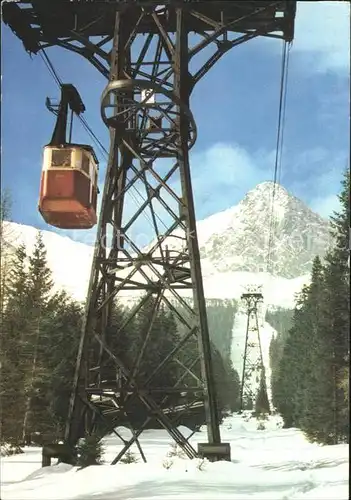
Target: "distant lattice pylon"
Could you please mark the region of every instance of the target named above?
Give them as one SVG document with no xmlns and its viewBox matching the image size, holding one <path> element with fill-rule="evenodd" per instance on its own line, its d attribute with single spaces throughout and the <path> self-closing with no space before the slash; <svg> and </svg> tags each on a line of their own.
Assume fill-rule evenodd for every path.
<svg viewBox="0 0 351 500">
<path fill-rule="evenodd" d="M 240 402 L 240 410 L 260 408 L 262 412 L 265 407 L 267 412 L 269 412 L 269 403 L 267 391 L 265 371 L 264 367 L 259 327 L 258 311 L 259 307 L 263 300 L 263 296 L 261 292 L 262 287 L 256 286 L 249 286 L 246 293 L 242 294 L 241 299 L 247 311 L 247 323 L 243 361 L 243 368 L 241 381 Z"/>
</svg>

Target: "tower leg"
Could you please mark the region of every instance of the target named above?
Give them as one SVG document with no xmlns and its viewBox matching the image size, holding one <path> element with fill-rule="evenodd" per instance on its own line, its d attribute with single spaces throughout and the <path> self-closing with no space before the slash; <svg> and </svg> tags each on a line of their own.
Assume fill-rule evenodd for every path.
<svg viewBox="0 0 351 500">
<path fill-rule="evenodd" d="M 188 144 L 188 121 L 185 115 L 180 114 L 179 121 L 180 139 L 178 149 L 178 158 L 183 198 L 186 202 L 187 240 L 189 250 L 191 274 L 193 284 L 194 302 L 194 309 L 197 314 L 199 331 L 198 338 L 202 373 L 205 386 L 205 410 L 209 443 L 214 444 L 220 443 L 220 436 L 216 394 L 212 365 L 211 351 L 206 306 L 201 269 L 200 256 L 197 234 L 194 202 L 190 171 Z M 188 67 L 188 33 L 184 10 L 179 8 L 176 13 L 177 17 L 177 39 L 175 55 L 175 92 L 179 99 L 188 106 L 191 88 Z"/>
<path fill-rule="evenodd" d="M 172 422 L 175 409 L 170 408 L 171 394 L 175 394 L 178 401 L 185 397 L 185 406 L 189 411 L 202 403 L 208 436 L 208 444 L 216 446 L 205 450 L 206 456 L 214 460 L 230 456 L 228 444 L 221 446 L 217 402 L 211 356 L 211 350 L 197 236 L 193 194 L 190 174 L 189 151 L 196 137 L 196 126 L 188 105 L 192 84 L 188 69 L 188 35 L 185 12 L 180 8 L 175 11 L 177 23 L 176 39 L 174 44 L 162 32 L 158 38 L 149 79 L 135 79 L 135 65 L 141 66 L 150 46 L 150 37 L 146 37 L 137 62 L 132 64 L 130 57 L 134 30 L 128 13 L 117 13 L 115 35 L 112 52 L 110 82 L 103 94 L 101 102 L 102 115 L 111 132 L 111 145 L 89 289 L 86 319 L 83 330 L 66 434 L 67 440 L 73 442 L 84 433 L 79 422 L 84 411 L 88 421 L 98 424 L 98 418 L 110 419 L 110 430 L 119 421 L 108 415 L 132 413 L 141 406 L 146 413 L 144 421 L 136 425 L 129 440 L 113 462 L 117 462 L 133 443 L 139 444 L 138 435 L 154 419 L 167 430 L 190 458 L 198 455 L 187 439 Z M 160 315 L 171 314 L 181 330 L 179 340 L 174 343 L 156 368 L 146 376 L 143 361 L 150 349 L 155 349 L 154 329 Z M 139 349 L 131 360 L 116 351 L 118 338 L 129 324 L 138 324 L 138 314 L 147 307 L 150 313 Z M 141 249 L 131 230 L 137 218 L 148 210 L 151 217 L 154 234 L 150 250 Z M 125 321 L 111 334 L 112 314 L 116 298 L 123 297 L 123 292 L 134 289 L 137 294 L 134 306 L 125 311 Z M 173 387 L 159 387 L 155 396 L 153 380 L 172 363 L 184 368 L 184 373 L 178 372 L 178 379 L 173 381 Z M 145 191 L 144 201 L 131 214 L 124 211 L 130 194 L 135 184 Z M 184 361 L 184 353 L 195 339 L 197 344 L 200 369 L 193 368 L 193 360 Z M 163 207 L 169 220 L 162 234 L 159 230 L 158 215 L 153 207 L 156 202 Z M 169 242 L 175 232 L 181 235 L 182 247 L 168 248 Z M 161 63 L 169 65 L 168 80 L 159 78 Z M 161 175 L 158 165 L 163 158 L 167 159 L 166 175 Z M 182 289 L 192 291 L 192 301 L 185 300 L 180 293 Z M 160 342 L 172 332 L 166 328 L 158 333 Z M 114 386 L 111 381 L 113 369 L 119 374 Z M 189 375 L 198 382 L 197 387 L 190 387 Z M 174 208 L 174 200 L 181 212 L 178 216 Z M 96 410 L 94 418 L 90 410 L 95 406 Z"/>
</svg>

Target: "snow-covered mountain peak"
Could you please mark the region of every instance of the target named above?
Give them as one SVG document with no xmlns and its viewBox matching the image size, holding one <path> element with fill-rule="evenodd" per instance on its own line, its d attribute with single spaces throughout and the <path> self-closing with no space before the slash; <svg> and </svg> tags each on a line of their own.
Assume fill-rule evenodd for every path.
<svg viewBox="0 0 351 500">
<path fill-rule="evenodd" d="M 244 198 L 239 204 L 242 210 L 246 211 L 247 210 L 254 212 L 261 212 L 262 210 L 266 213 L 272 214 L 272 209 L 276 218 L 280 220 L 284 217 L 287 210 L 292 203 L 303 205 L 303 203 L 288 192 L 284 187 L 277 183 L 271 181 L 267 181 L 259 184 L 253 189 L 248 192 Z"/>
<path fill-rule="evenodd" d="M 255 188 L 254 188 L 248 192 L 246 196 L 253 196 L 257 195 L 271 196 L 272 192 L 275 191 L 275 194 L 279 196 L 293 196 L 288 193 L 288 191 L 283 186 L 278 183 L 274 183 L 273 181 L 264 181 L 255 186 Z"/>
<path fill-rule="evenodd" d="M 274 274 L 289 278 L 294 278 L 308 273 L 311 269 L 313 258 L 317 255 L 323 256 L 330 242 L 329 224 L 300 200 L 288 192 L 283 186 L 269 182 L 263 182 L 247 193 L 237 206 L 208 218 L 198 224 L 198 228 L 200 249 L 202 257 L 213 264 L 217 272 L 239 271 L 258 272 L 266 271 L 271 261 Z"/>
<path fill-rule="evenodd" d="M 224 210 L 211 215 L 203 220 L 198 221 L 197 226 L 199 242 L 200 247 L 203 247 L 213 235 L 218 235 L 224 231 L 232 229 L 234 230 L 241 226 L 241 220 L 244 214 L 255 215 L 255 212 L 267 211 L 271 212 L 273 197 L 274 199 L 274 211 L 276 216 L 284 217 L 285 209 L 291 199 L 295 199 L 284 187 L 271 181 L 266 181 L 259 184 L 247 193 L 243 199 L 236 205 Z"/>
<path fill-rule="evenodd" d="M 268 305 L 293 306 L 294 295 L 308 279 L 314 255 L 323 256 L 330 241 L 328 222 L 310 210 L 304 203 L 293 196 L 282 186 L 276 185 L 273 209 L 275 224 L 271 225 L 273 182 L 263 182 L 247 193 L 243 200 L 235 206 L 206 218 L 197 223 L 205 291 L 207 298 L 239 298 L 245 286 L 250 283 L 264 285 L 264 293 Z M 57 286 L 65 288 L 80 300 L 84 300 L 86 292 L 93 252 L 93 247 L 75 241 L 51 231 L 43 231 L 44 242 L 46 246 L 49 265 L 53 272 Z M 31 227 L 10 222 L 13 242 L 23 242 L 30 254 L 32 250 L 37 230 Z M 271 249 L 274 278 L 267 270 L 269 241 L 274 227 Z M 177 249 L 184 243 L 178 238 L 168 237 L 165 243 L 172 249 Z"/>
</svg>

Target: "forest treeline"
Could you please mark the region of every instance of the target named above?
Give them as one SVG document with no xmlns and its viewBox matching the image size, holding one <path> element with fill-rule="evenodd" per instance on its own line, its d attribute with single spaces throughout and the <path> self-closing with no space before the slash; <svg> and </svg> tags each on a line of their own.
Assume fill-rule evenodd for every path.
<svg viewBox="0 0 351 500">
<path fill-rule="evenodd" d="M 331 218 L 331 228 L 334 244 L 322 260 L 317 256 L 314 260 L 310 285 L 304 287 L 298 295 L 293 313 L 281 310 L 271 314 L 267 319 L 279 332 L 278 336 L 272 340 L 270 348 L 272 371 L 272 390 L 274 406 L 282 416 L 286 427 L 300 427 L 310 440 L 326 444 L 335 444 L 349 441 L 349 361 L 350 293 L 350 263 L 349 259 L 350 215 L 350 174 L 346 173 L 343 181 L 340 196 L 340 211 Z"/>
<path fill-rule="evenodd" d="M 1 284 L 1 369 L 0 391 L 1 413 L 1 440 L 15 444 L 29 443 L 36 433 L 47 434 L 58 437 L 62 435 L 76 359 L 83 308 L 64 292 L 54 292 L 54 283 L 46 258 L 46 251 L 40 232 L 31 255 L 27 255 L 24 245 L 13 247 L 10 226 L 2 223 Z"/>
<path fill-rule="evenodd" d="M 4 223 L 9 217 L 9 206 L 6 200 L 2 203 L 1 224 L 1 240 L 2 244 L 1 263 L 1 375 L 0 389 L 1 409 L 1 440 L 15 444 L 29 443 L 39 435 L 49 435 L 52 440 L 59 440 L 63 435 L 84 311 L 82 305 L 63 291 L 55 291 L 53 277 L 48 265 L 42 234 L 38 232 L 33 252 L 28 256 L 23 245 L 16 246 L 11 234 L 11 225 Z M 213 360 L 218 402 L 221 415 L 238 408 L 239 378 L 232 366 L 228 355 L 235 305 L 230 301 L 213 303 L 209 307 L 209 321 L 214 339 L 212 346 Z M 149 299 L 133 320 L 116 336 L 116 332 L 128 313 L 127 309 L 117 302 L 114 305 L 112 322 L 106 337 L 112 350 L 132 369 L 148 329 L 154 306 L 154 299 Z M 183 333 L 181 326 L 172 313 L 164 307 L 160 307 L 150 332 L 150 342 L 138 369 L 138 378 L 142 383 L 179 341 Z M 179 363 L 172 362 L 152 380 L 151 387 L 173 386 L 179 377 L 182 365 L 188 365 L 199 356 L 196 338 L 179 353 Z M 107 363 L 102 377 L 108 379 L 116 369 L 113 363 Z M 189 375 L 181 384 L 194 386 L 194 380 Z M 200 367 L 198 362 L 193 368 L 195 375 L 200 376 Z M 137 411 L 142 418 L 142 408 Z M 171 404 L 178 403 L 173 397 Z"/>
</svg>

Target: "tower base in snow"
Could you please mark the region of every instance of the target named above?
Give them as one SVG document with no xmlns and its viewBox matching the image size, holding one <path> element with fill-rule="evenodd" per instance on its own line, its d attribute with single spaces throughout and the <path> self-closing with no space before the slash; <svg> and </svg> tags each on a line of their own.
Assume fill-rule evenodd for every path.
<svg viewBox="0 0 351 500">
<path fill-rule="evenodd" d="M 208 444 L 210 443 L 198 443 L 198 457 L 206 458 L 210 461 L 218 461 L 220 460 L 231 461 L 231 453 L 230 444 L 228 443 Z"/>
</svg>

